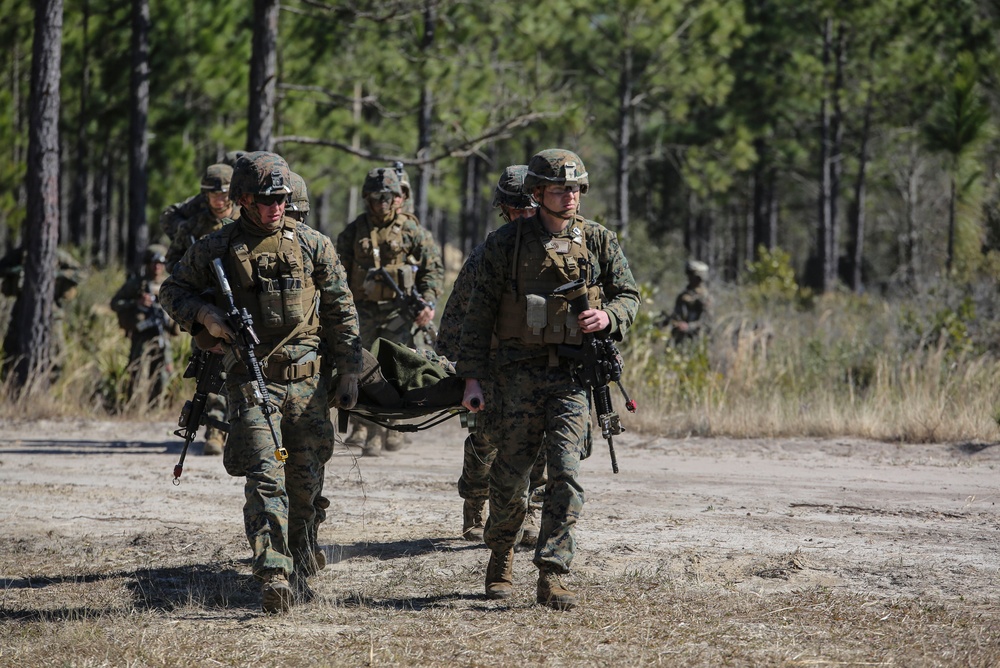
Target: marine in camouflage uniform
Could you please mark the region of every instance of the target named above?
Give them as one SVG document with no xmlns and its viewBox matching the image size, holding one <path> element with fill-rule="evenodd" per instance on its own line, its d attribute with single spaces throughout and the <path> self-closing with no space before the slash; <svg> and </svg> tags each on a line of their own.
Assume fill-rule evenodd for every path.
<svg viewBox="0 0 1000 668">
<path fill-rule="evenodd" d="M 178 233 L 180 227 L 183 222 L 192 218 L 199 214 L 207 204 L 208 197 L 203 191 L 182 201 L 170 205 L 160 214 L 159 225 L 162 235 L 166 237 L 163 243 L 171 243 Z M 238 150 L 226 153 L 222 163 L 230 167 L 234 166 L 237 159 L 246 153 Z"/>
<path fill-rule="evenodd" d="M 303 178 L 293 171 L 290 175 L 292 193 L 291 194 L 286 209 L 286 216 L 292 218 L 301 223 L 305 223 L 310 211 L 307 186 Z"/>
<path fill-rule="evenodd" d="M 672 339 L 676 346 L 694 340 L 709 331 L 711 320 L 711 308 L 712 302 L 707 285 L 709 267 L 706 263 L 695 260 L 688 260 L 684 266 L 688 282 L 686 287 L 676 298 L 673 312 L 661 314 L 660 326 L 669 325 Z"/>
<path fill-rule="evenodd" d="M 464 499 L 462 535 L 466 540 L 481 541 L 483 537 L 485 503 L 489 495 L 489 472 L 496 455 L 496 445 L 490 432 L 487 414 L 480 417 L 475 432 L 468 435 L 464 443 L 463 469 L 458 484 L 459 496 Z M 456 278 L 443 312 L 436 347 L 437 354 L 454 360 L 458 353 L 462 323 L 465 317 L 476 274 L 483 255 L 484 243 L 473 249 Z M 500 215 L 505 223 L 532 216 L 537 205 L 522 190 L 524 178 L 527 172 L 526 164 L 506 167 L 496 184 L 492 206 L 500 209 Z M 530 480 L 531 499 L 520 542 L 521 544 L 534 546 L 538 533 L 535 516 L 540 507 L 539 499 L 545 483 L 545 460 L 542 452 L 532 469 Z M 493 404 L 492 382 L 484 377 L 481 384 L 487 404 Z"/>
<path fill-rule="evenodd" d="M 195 242 L 161 290 L 161 302 L 186 330 L 197 336 L 203 328 L 213 336 L 230 343 L 235 339 L 227 316 L 203 294 L 218 287 L 211 261 L 221 258 L 237 305 L 250 313 L 260 344 L 256 346 L 274 413 L 270 415 L 279 443 L 274 442 L 263 408 L 246 394 L 252 378 L 245 364 L 230 350 L 225 356 L 226 386 L 232 415 L 230 436 L 223 459 L 228 474 L 246 477 L 244 515 L 246 535 L 253 551 L 252 571 L 262 582 L 262 606 L 266 612 L 279 612 L 311 594 L 305 579 L 325 566 L 325 555 L 317 545 L 317 531 L 326 509 L 321 507 L 325 465 L 334 450 L 334 428 L 330 420 L 324 364 L 337 368 L 336 406 L 351 409 L 357 399 L 357 375 L 362 365 L 357 313 L 348 287 L 346 274 L 329 238 L 285 215 L 290 171 L 284 159 L 273 153 L 253 151 L 236 162 L 230 195 L 244 209 L 240 220 Z M 287 449 L 288 459 L 281 463 L 274 453 L 280 447 Z"/>
<path fill-rule="evenodd" d="M 574 527 L 583 509 L 584 491 L 579 478 L 581 460 L 588 455 L 587 432 L 591 412 L 589 391 L 574 375 L 575 362 L 560 353 L 560 346 L 579 346 L 586 332 L 620 339 L 635 317 L 640 301 L 637 285 L 614 233 L 579 215 L 580 196 L 589 189 L 589 179 L 580 157 L 569 151 L 550 148 L 531 157 L 524 187 L 540 205 L 537 215 L 503 227 L 488 237 L 463 325 L 457 364 L 457 375 L 467 378 L 463 404 L 471 411 L 495 411 L 498 452 L 490 473 L 490 512 L 483 537 L 491 550 L 485 581 L 486 596 L 500 600 L 513 596 L 513 548 L 526 512 L 530 471 L 544 442 L 548 476 L 542 511 L 541 526 L 533 560 L 539 571 L 536 600 L 555 609 L 575 608 L 579 597 L 564 586 L 560 577 L 569 573 L 575 550 Z M 552 294 L 554 289 L 576 279 L 584 279 L 591 309 L 573 315 L 568 298 Z M 492 405 L 485 402 L 479 380 L 493 375 L 496 395 Z M 500 342 L 491 365 L 490 346 L 493 335 Z"/>
<path fill-rule="evenodd" d="M 232 174 L 232 167 L 223 163 L 218 163 L 208 166 L 201 180 L 201 194 L 205 196 L 203 204 L 188 218 L 180 222 L 166 255 L 167 269 L 172 272 L 175 265 L 196 240 L 239 218 L 241 209 L 228 197 Z"/>
<path fill-rule="evenodd" d="M 112 298 L 109 306 L 118 315 L 118 321 L 130 340 L 129 370 L 130 378 L 130 395 L 134 396 L 135 392 L 149 387 L 142 403 L 149 404 L 157 402 L 166 388 L 173 370 L 171 337 L 179 334 L 179 327 L 164 311 L 159 300 L 159 294 L 167 274 L 165 268 L 165 248 L 157 243 L 148 247 L 144 255 L 144 267 L 140 274 L 129 277 Z"/>
<path fill-rule="evenodd" d="M 403 212 L 413 215 L 415 215 L 415 205 L 412 196 L 412 189 L 409 177 L 404 167 L 402 162 L 397 161 L 393 163 L 393 168 L 399 179 L 401 188 L 403 195 L 403 203 L 402 208 Z"/>
<path fill-rule="evenodd" d="M 171 271 L 195 241 L 240 218 L 240 208 L 229 197 L 233 168 L 227 163 L 218 163 L 208 166 L 201 180 L 201 193 L 204 197 L 204 202 L 191 217 L 182 221 L 171 243 L 166 256 L 167 264 Z M 226 440 L 226 433 L 215 426 L 207 426 L 205 433 L 205 440 L 202 453 L 209 456 L 222 454 Z M 206 406 L 207 416 L 222 423 L 228 421 L 228 411 L 225 395 L 210 393 L 207 398 Z"/>
<path fill-rule="evenodd" d="M 357 305 L 363 345 L 370 349 L 376 339 L 381 337 L 402 345 L 420 350 L 434 347 L 426 332 L 434 317 L 434 305 L 442 290 L 444 271 L 440 252 L 430 235 L 414 216 L 402 211 L 403 193 L 398 176 L 392 168 L 377 168 L 368 172 L 362 190 L 367 211 L 346 226 L 337 239 L 337 251 L 348 273 L 350 287 Z M 362 448 L 363 454 L 375 457 L 380 453 L 384 437 L 386 450 L 397 450 L 405 444 L 402 435 L 393 430 L 386 434 L 382 428 L 353 419 L 354 428 L 346 443 Z M 383 268 L 403 292 L 409 294 L 413 289 L 429 305 L 414 319 L 398 302 L 394 290 L 377 272 Z"/>
</svg>

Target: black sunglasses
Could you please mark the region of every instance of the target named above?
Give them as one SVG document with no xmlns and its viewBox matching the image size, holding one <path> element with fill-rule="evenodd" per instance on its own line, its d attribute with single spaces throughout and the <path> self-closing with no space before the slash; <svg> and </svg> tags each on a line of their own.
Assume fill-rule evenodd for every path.
<svg viewBox="0 0 1000 668">
<path fill-rule="evenodd" d="M 264 195 L 255 195 L 254 200 L 256 204 L 268 206 L 280 205 L 284 203 L 286 199 L 286 193 L 278 193 L 280 194 Z"/>
</svg>

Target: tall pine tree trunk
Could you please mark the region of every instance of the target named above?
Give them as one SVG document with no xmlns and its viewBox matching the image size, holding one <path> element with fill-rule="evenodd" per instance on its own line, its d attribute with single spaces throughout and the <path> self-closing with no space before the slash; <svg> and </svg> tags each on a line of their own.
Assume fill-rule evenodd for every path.
<svg viewBox="0 0 1000 668">
<path fill-rule="evenodd" d="M 14 368 L 14 384 L 21 390 L 30 388 L 45 389 L 49 386 L 49 370 L 51 366 L 51 342 L 59 217 L 59 127 L 61 47 L 63 22 L 63 0 L 37 0 L 35 8 L 29 127 L 29 141 L 26 182 L 27 208 L 25 223 L 25 272 L 23 290 L 15 307 L 19 316 L 17 335 L 18 359 Z"/>
<path fill-rule="evenodd" d="M 91 55 L 89 37 L 89 2 L 84 0 L 81 10 L 82 70 L 80 85 L 80 107 L 76 121 L 75 173 L 73 183 L 72 205 L 69 212 L 70 217 L 71 239 L 76 246 L 83 247 L 85 253 L 84 262 L 88 262 L 93 250 L 93 237 L 92 220 L 93 204 L 92 181 L 90 168 L 87 129 L 89 124 L 90 64 Z"/>
<path fill-rule="evenodd" d="M 429 83 L 425 80 L 421 89 L 419 105 L 417 158 L 426 159 L 430 157 L 432 136 L 433 92 Z M 413 195 L 415 210 L 418 219 L 433 232 L 436 238 L 439 231 L 436 226 L 437 220 L 428 220 L 428 196 L 432 174 L 432 170 L 430 164 L 421 164 L 419 168 L 418 187 Z M 420 47 L 424 59 L 428 58 L 434 43 L 437 14 L 435 0 L 425 0 L 423 12 L 423 34 Z M 427 78 L 426 67 L 422 75 Z"/>
<path fill-rule="evenodd" d="M 617 223 L 618 231 L 621 237 L 627 238 L 630 214 L 629 207 L 629 177 L 631 157 L 630 150 L 631 114 L 633 91 L 633 55 L 631 47 L 626 47 L 623 54 L 619 72 L 619 94 L 618 121 L 619 129 L 616 149 L 617 155 Z"/>
<path fill-rule="evenodd" d="M 834 274 L 833 250 L 831 246 L 833 221 L 831 150 L 831 118 L 829 98 L 829 92 L 824 84 L 820 110 L 819 127 L 819 163 L 818 222 L 816 241 L 816 254 L 818 275 L 817 288 L 822 292 L 827 292 L 834 286 L 831 278 Z M 827 19 L 824 24 L 823 33 L 822 61 L 825 74 L 829 69 L 831 45 L 832 19 Z"/>
<path fill-rule="evenodd" d="M 280 5 L 279 0 L 254 0 L 254 26 L 249 81 L 248 122 L 247 151 L 272 151 L 276 97 L 278 20 Z"/>
<path fill-rule="evenodd" d="M 858 158 L 859 164 L 854 189 L 854 199 L 850 213 L 851 241 L 851 263 L 850 286 L 853 292 L 860 294 L 863 290 L 863 277 L 862 272 L 864 253 L 864 240 L 866 224 L 866 203 L 867 183 L 866 178 L 869 159 L 868 151 L 871 129 L 871 119 L 873 108 L 872 92 L 869 87 L 865 105 L 861 139 Z"/>
<path fill-rule="evenodd" d="M 128 265 L 137 273 L 141 267 L 143 256 L 149 237 L 146 215 L 147 196 L 148 144 L 147 132 L 149 101 L 149 41 L 150 13 L 148 0 L 133 0 L 132 31 L 131 117 L 129 151 L 129 205 L 128 210 L 129 230 Z"/>
</svg>

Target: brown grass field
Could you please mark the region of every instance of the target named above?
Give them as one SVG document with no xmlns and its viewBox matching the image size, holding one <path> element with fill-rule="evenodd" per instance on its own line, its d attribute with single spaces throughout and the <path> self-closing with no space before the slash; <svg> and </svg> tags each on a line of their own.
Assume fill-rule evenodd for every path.
<svg viewBox="0 0 1000 668">
<path fill-rule="evenodd" d="M 559 612 L 535 605 L 531 552 L 517 553 L 515 596 L 510 602 L 489 601 L 482 595 L 487 548 L 460 539 L 461 503 L 454 486 L 460 472 L 462 430 L 450 423 L 413 436 L 408 448 L 381 458 L 357 459 L 340 444 L 327 470 L 326 491 L 334 504 L 319 537 L 331 564 L 311 581 L 318 597 L 280 617 L 261 614 L 242 527 L 242 480 L 227 477 L 218 458 L 200 457 L 195 444 L 178 487 L 169 482 L 181 445 L 167 422 L 82 420 L 5 420 L 0 438 L 0 491 L 7 547 L 0 552 L 0 666 L 679 666 L 1000 666 L 1000 476 L 1000 449 L 994 443 L 891 444 L 855 439 L 668 439 L 628 432 L 615 440 L 622 472 L 613 476 L 602 441 L 583 469 L 588 502 L 577 532 L 578 549 L 570 581 L 584 601 L 577 611 Z"/>
</svg>

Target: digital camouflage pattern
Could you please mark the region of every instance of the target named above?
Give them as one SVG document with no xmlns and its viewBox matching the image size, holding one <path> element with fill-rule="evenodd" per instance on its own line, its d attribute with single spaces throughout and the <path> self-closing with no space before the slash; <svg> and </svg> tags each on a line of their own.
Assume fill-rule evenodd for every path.
<svg viewBox="0 0 1000 668">
<path fill-rule="evenodd" d="M 136 388 L 143 378 L 151 384 L 147 403 L 156 400 L 167 387 L 172 369 L 172 356 L 171 337 L 180 334 L 179 326 L 164 311 L 158 298 L 163 284 L 150 279 L 143 275 L 129 277 L 112 298 L 110 305 L 130 340 L 129 369 L 132 387 Z M 138 299 L 144 294 L 150 294 L 154 299 L 150 306 L 139 306 Z M 161 257 L 163 248 L 151 248 L 144 255 L 148 263 L 151 258 L 150 251 Z"/>
<path fill-rule="evenodd" d="M 246 476 L 244 516 L 247 537 L 254 551 L 253 569 L 258 578 L 274 570 L 310 573 L 318 523 L 326 516 L 320 504 L 325 464 L 332 452 L 334 437 L 322 372 L 292 382 L 267 381 L 267 387 L 278 412 L 272 416 L 281 443 L 289 452 L 289 459 L 281 466 L 274 457 L 275 445 L 260 407 L 249 405 L 240 389 L 249 378 L 245 369 L 229 368 L 226 385 L 230 403 L 231 429 L 223 460 L 230 475 Z M 341 373 L 359 373 L 362 362 L 357 313 L 347 286 L 346 274 L 329 238 L 313 229 L 285 218 L 275 234 L 281 234 L 291 225 L 302 252 L 303 274 L 311 276 L 319 296 L 319 331 L 296 336 L 275 353 L 290 361 L 307 362 L 319 353 Z M 196 314 L 205 303 L 203 291 L 217 289 L 211 266 L 215 250 L 221 246 L 225 255 L 231 230 L 227 227 L 198 240 L 182 259 L 161 290 L 163 306 L 190 332 L 194 326 Z M 264 339 L 255 351 L 262 360 L 280 341 Z M 241 235 L 258 236 L 262 234 L 243 220 L 235 222 Z M 248 291 L 242 290 L 236 296 L 243 301 Z"/>
<path fill-rule="evenodd" d="M 390 168 L 374 168 L 367 173 L 362 190 L 363 197 L 373 193 L 386 192 L 390 192 L 396 195 L 403 196 L 404 194 L 400 177 L 394 169 Z"/>
<path fill-rule="evenodd" d="M 224 163 L 216 163 L 207 168 L 201 180 L 201 188 L 202 192 L 228 192 L 232 180 L 233 170 L 231 166 Z"/>
<path fill-rule="evenodd" d="M 206 201 L 203 207 L 192 217 L 181 222 L 171 242 L 166 255 L 166 266 L 172 272 L 174 267 L 188 249 L 193 245 L 195 241 L 221 228 L 225 225 L 239 219 L 240 215 L 240 207 L 234 204 L 229 217 L 220 219 L 215 217 Z"/>
<path fill-rule="evenodd" d="M 399 225 L 398 239 L 383 243 L 379 250 L 382 259 L 402 254 L 414 269 L 414 285 L 419 295 L 429 303 L 436 303 L 443 289 L 444 267 L 440 252 L 430 233 L 421 226 L 415 217 L 399 211 L 392 220 L 381 223 L 372 222 L 371 228 L 382 230 Z M 412 319 L 393 300 L 371 301 L 364 299 L 365 287 L 353 280 L 350 285 L 357 304 L 363 345 L 368 349 L 379 336 L 413 348 L 433 347 L 413 324 Z M 336 249 L 350 277 L 354 275 L 356 268 L 366 271 L 376 268 L 369 255 L 362 256 L 360 252 L 362 244 L 371 244 L 370 239 L 359 230 L 368 229 L 369 213 L 364 213 L 349 224 L 337 238 Z"/>
<path fill-rule="evenodd" d="M 206 193 L 200 193 L 169 206 L 161 214 L 159 221 L 159 226 L 162 233 L 171 241 L 176 237 L 180 225 L 185 221 L 198 214 L 201 209 L 208 206 Z"/>
<path fill-rule="evenodd" d="M 524 182 L 528 169 L 527 165 L 512 165 L 505 168 L 501 175 L 495 188 L 492 206 L 496 208 L 502 205 L 517 209 L 534 208 L 538 206 L 524 190 Z"/>
<path fill-rule="evenodd" d="M 490 516 L 486 524 L 484 540 L 494 553 L 503 553 L 515 544 L 527 507 L 529 473 L 542 448 L 543 436 L 548 478 L 534 563 L 541 569 L 557 573 L 568 573 L 575 549 L 573 531 L 584 502 L 584 491 L 578 480 L 580 460 L 587 455 L 590 412 L 589 392 L 574 379 L 572 362 L 560 357 L 558 366 L 548 366 L 549 346 L 527 345 L 516 339 L 502 339 L 491 361 L 491 343 L 497 324 L 501 295 L 513 279 L 511 268 L 519 226 L 534 226 L 544 244 L 553 239 L 572 239 L 572 227 L 583 226 L 592 273 L 606 300 L 602 307 L 610 317 L 610 335 L 618 340 L 634 320 L 640 301 L 638 288 L 615 235 L 604 227 L 578 216 L 560 234 L 548 235 L 537 215 L 500 228 L 487 239 L 462 328 L 457 365 L 458 375 L 468 378 L 494 378 L 496 396 L 483 412 L 493 411 L 491 432 L 496 434 L 498 450 L 491 475 L 490 494 Z"/>
<path fill-rule="evenodd" d="M 307 214 L 310 210 L 307 186 L 303 178 L 295 172 L 290 172 L 291 195 L 288 204 L 288 208 L 295 212 Z"/>
<path fill-rule="evenodd" d="M 582 160 L 575 152 L 557 148 L 544 150 L 534 155 L 529 161 L 524 182 L 524 190 L 530 193 L 537 187 L 547 185 L 580 185 L 582 193 L 586 193 L 589 187 L 589 176 Z"/>
<path fill-rule="evenodd" d="M 279 155 L 271 152 L 257 151 L 245 154 L 238 159 L 235 165 L 230 191 L 230 198 L 234 201 L 238 201 L 243 194 L 259 195 L 267 195 L 283 193 L 292 194 L 290 183 L 290 170 L 285 160 Z"/>
</svg>

